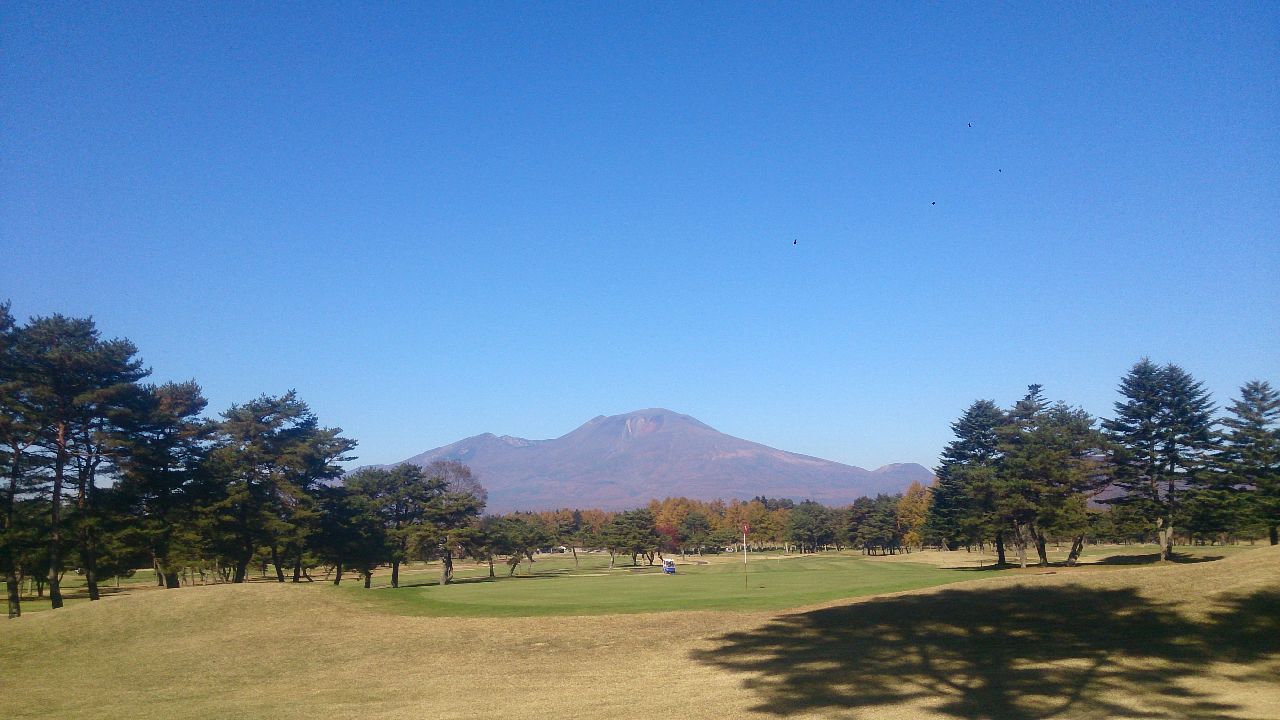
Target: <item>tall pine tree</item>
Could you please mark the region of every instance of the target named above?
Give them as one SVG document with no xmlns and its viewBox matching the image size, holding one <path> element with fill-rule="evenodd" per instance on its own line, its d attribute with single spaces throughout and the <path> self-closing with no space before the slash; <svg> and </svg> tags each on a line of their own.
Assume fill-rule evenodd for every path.
<svg viewBox="0 0 1280 720">
<path fill-rule="evenodd" d="M 1256 380 L 1243 385 L 1240 396 L 1227 408 L 1230 415 L 1221 421 L 1225 429 L 1219 467 L 1224 471 L 1226 487 L 1232 490 L 1243 490 L 1249 493 L 1240 499 L 1252 508 L 1252 515 L 1267 528 L 1271 545 L 1280 544 L 1280 402 L 1280 394 L 1265 381 Z"/>
<path fill-rule="evenodd" d="M 1145 358 L 1133 366 L 1122 380 L 1119 390 L 1124 399 L 1115 405 L 1116 417 L 1103 423 L 1117 446 L 1115 483 L 1125 494 L 1116 501 L 1129 504 L 1151 523 L 1159 541 L 1161 560 L 1167 560 L 1172 550 L 1175 523 L 1182 509 L 1187 489 L 1197 473 L 1205 472 L 1213 446 L 1212 430 L 1214 409 L 1209 393 L 1183 369 L 1171 363 L 1162 367 Z"/>
<path fill-rule="evenodd" d="M 995 540 L 1000 563 L 1005 561 L 1002 529 L 993 524 L 993 509 L 989 490 L 1000 458 L 998 428 L 1005 423 L 1005 413 L 991 400 L 978 400 L 971 404 L 951 427 L 956 437 L 943 451 L 940 464 L 935 471 L 937 481 L 931 489 L 932 497 L 927 526 L 931 534 L 941 538 L 948 550 L 983 541 L 992 536 Z"/>
</svg>

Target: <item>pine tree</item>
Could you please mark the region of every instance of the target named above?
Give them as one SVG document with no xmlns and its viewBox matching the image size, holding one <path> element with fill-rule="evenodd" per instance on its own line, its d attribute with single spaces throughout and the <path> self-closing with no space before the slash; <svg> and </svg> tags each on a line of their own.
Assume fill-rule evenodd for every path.
<svg viewBox="0 0 1280 720">
<path fill-rule="evenodd" d="M 1049 535 L 1073 538 L 1068 564 L 1074 564 L 1083 548 L 1083 541 L 1088 529 L 1087 500 L 1102 490 L 1110 481 L 1107 441 L 1094 427 L 1094 419 L 1085 412 L 1060 402 L 1050 406 L 1043 398 L 1038 385 L 1033 385 L 1010 414 L 1011 422 L 1001 429 L 1001 459 L 996 490 L 996 501 L 999 517 L 1013 525 L 1018 543 L 1020 563 L 1024 565 L 1026 543 L 1034 543 L 1040 564 L 1048 565 L 1046 545 Z"/>
<path fill-rule="evenodd" d="M 1216 487 L 1217 492 L 1233 499 L 1231 506 L 1238 513 L 1244 504 L 1251 505 L 1251 515 L 1267 527 L 1271 545 L 1280 544 L 1280 415 L 1280 394 L 1264 381 L 1254 380 L 1241 387 L 1241 396 L 1228 407 L 1230 415 L 1221 421 L 1225 429 L 1222 449 L 1218 457 L 1223 477 Z"/>
<path fill-rule="evenodd" d="M 121 431 L 115 439 L 110 450 L 117 477 L 120 500 L 130 516 L 121 532 L 129 532 L 149 551 L 153 564 L 166 588 L 179 587 L 178 574 L 185 561 L 192 560 L 192 550 L 177 539 L 188 534 L 195 521 L 198 507 L 196 487 L 202 470 L 213 425 L 200 416 L 207 404 L 198 383 L 188 382 L 141 387 L 131 398 Z"/>
<path fill-rule="evenodd" d="M 638 556 L 642 554 L 648 555 L 650 565 L 661 540 L 657 532 L 655 519 L 650 509 L 643 508 L 620 513 L 607 523 L 601 533 L 601 539 L 611 554 L 611 568 L 614 554 L 631 555 L 633 565 L 638 564 Z"/>
<path fill-rule="evenodd" d="M 290 506 L 301 500 L 287 475 L 291 454 L 298 451 L 297 445 L 316 431 L 317 420 L 306 404 L 291 391 L 280 397 L 262 396 L 243 405 L 234 405 L 224 413 L 217 429 L 218 444 L 211 454 L 211 470 L 218 483 L 217 498 L 208 509 L 212 521 L 210 526 L 234 564 L 234 582 L 244 582 L 249 564 L 258 550 L 265 547 L 270 553 L 279 582 L 285 582 L 279 552 L 281 540 L 293 529 L 290 524 Z"/>
<path fill-rule="evenodd" d="M 38 453 L 38 444 L 44 430 L 43 420 L 31 403 L 29 379 L 16 350 L 21 330 L 10 315 L 8 303 L 0 303 L 0 461 L 4 474 L 4 486 L 0 493 L 0 567 L 5 575 L 9 618 L 21 615 L 19 580 L 22 570 L 20 558 L 26 554 L 32 529 L 19 522 L 26 516 L 18 511 L 21 499 L 33 490 L 38 481 L 34 473 L 42 459 Z"/>
<path fill-rule="evenodd" d="M 1044 412 L 1048 404 L 1039 384 L 1029 385 L 1027 393 L 1006 416 L 1006 422 L 998 428 L 1000 457 L 991 490 L 995 521 L 1001 527 L 1012 527 L 1020 565 L 1026 567 L 1026 548 L 1031 541 L 1039 537 L 1035 525 L 1044 492 L 1042 477 L 1043 450 L 1038 433 L 1044 422 Z M 1036 543 L 1040 552 L 1042 564 L 1047 564 L 1042 541 Z"/>
<path fill-rule="evenodd" d="M 817 552 L 821 547 L 832 543 L 835 539 L 834 523 L 831 511 L 819 503 L 807 500 L 795 506 L 790 513 L 786 536 L 790 541 L 799 545 L 802 551 Z"/>
<path fill-rule="evenodd" d="M 1185 492 L 1197 473 L 1205 472 L 1212 448 L 1213 405 L 1209 393 L 1182 368 L 1171 364 L 1160 367 L 1144 358 L 1123 378 L 1119 389 L 1125 399 L 1115 404 L 1116 417 L 1103 423 L 1118 447 L 1116 455 L 1116 484 L 1125 494 L 1117 501 L 1129 504 L 1153 524 L 1160 544 L 1160 559 L 1166 561 L 1172 551 L 1174 524 L 1183 507 Z"/>
<path fill-rule="evenodd" d="M 42 443 L 52 476 L 49 489 L 50 509 L 48 524 L 48 583 L 52 608 L 63 607 L 59 578 L 65 569 L 68 527 L 63 513 L 67 489 L 74 490 L 79 548 L 91 599 L 98 599 L 94 565 L 96 536 L 94 525 L 96 510 L 94 503 L 96 470 L 103 461 L 101 434 L 110 431 L 113 417 L 131 385 L 150 373 L 135 356 L 138 349 L 126 339 L 102 340 L 93 320 L 54 316 L 33 318 L 18 335 L 13 351 L 26 382 L 28 408 L 45 430 Z"/>
<path fill-rule="evenodd" d="M 945 547 L 953 550 L 962 545 L 977 543 L 994 536 L 1001 563 L 1005 561 L 1002 530 L 994 525 L 989 488 L 1000 456 L 998 429 L 1005 421 L 1005 415 L 992 400 L 980 400 L 974 402 L 951 427 L 956 437 L 943 451 L 940 465 L 935 471 L 937 481 L 931 489 L 931 503 L 927 524 L 928 532 L 942 538 Z"/>
</svg>

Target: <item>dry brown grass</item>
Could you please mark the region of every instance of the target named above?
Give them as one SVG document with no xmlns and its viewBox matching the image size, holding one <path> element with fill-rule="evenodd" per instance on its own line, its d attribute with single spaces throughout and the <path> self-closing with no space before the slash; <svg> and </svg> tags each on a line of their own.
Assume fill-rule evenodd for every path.
<svg viewBox="0 0 1280 720">
<path fill-rule="evenodd" d="M 1280 589 L 1280 548 L 1262 548 L 1217 562 L 983 579 L 861 603 L 833 603 L 788 614 L 700 612 L 588 617 L 477 619 L 390 616 L 323 587 L 267 584 L 186 588 L 110 599 L 57 612 L 37 613 L 0 626 L 0 718 L 95 717 L 315 718 L 341 716 L 380 718 L 534 718 L 939 717 L 1047 717 L 1052 704 L 1018 706 L 1002 713 L 965 710 L 953 690 L 974 682 L 972 671 L 936 687 L 920 692 L 910 671 L 881 697 L 869 696 L 875 665 L 854 642 L 842 642 L 839 631 L 913 603 L 943 614 L 957 600 L 1018 596 L 1124 598 L 1190 619 L 1220 617 L 1228 600 Z M 1096 669 L 1082 675 L 1081 700 L 1064 704 L 1054 717 L 1124 716 L 1101 708 L 1135 708 L 1161 717 L 1280 718 L 1277 655 L 1265 646 L 1251 656 L 1206 656 L 1195 673 L 1181 672 L 1171 685 L 1121 688 Z M 1106 641 L 1083 632 L 1076 654 L 1019 658 L 1003 672 L 1068 672 L 1081 663 L 1107 663 Z M 1143 692 L 1171 690 L 1195 696 L 1199 705 L 1142 697 Z M 790 629 L 804 622 L 823 631 L 811 646 Z M 1160 670 L 1161 660 L 1148 656 L 1129 659 Z M 1257 631 L 1271 630 L 1264 607 Z M 814 618 L 834 618 L 839 624 L 826 628 Z M 1055 608 L 1067 618 L 1077 609 Z"/>
</svg>

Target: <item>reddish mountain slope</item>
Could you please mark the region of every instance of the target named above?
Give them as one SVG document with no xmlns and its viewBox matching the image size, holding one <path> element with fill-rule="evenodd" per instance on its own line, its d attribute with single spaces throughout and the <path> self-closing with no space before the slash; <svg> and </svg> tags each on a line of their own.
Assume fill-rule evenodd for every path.
<svg viewBox="0 0 1280 720">
<path fill-rule="evenodd" d="M 406 461 L 424 465 L 438 459 L 458 460 L 469 465 L 489 492 L 489 512 L 567 507 L 622 509 L 642 505 L 652 498 L 683 496 L 701 499 L 745 499 L 759 495 L 817 500 L 829 504 L 846 504 L 861 495 L 901 491 L 912 481 L 931 482 L 931 472 L 916 463 L 892 464 L 873 471 L 780 450 L 726 435 L 689 416 L 662 409 L 648 409 L 611 417 L 599 416 L 556 440 L 531 440 L 485 433 L 425 452 Z"/>
</svg>

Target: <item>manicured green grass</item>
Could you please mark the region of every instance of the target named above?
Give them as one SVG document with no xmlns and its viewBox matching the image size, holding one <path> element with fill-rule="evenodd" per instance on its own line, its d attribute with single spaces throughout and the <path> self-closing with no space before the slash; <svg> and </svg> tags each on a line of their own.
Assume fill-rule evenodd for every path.
<svg viewBox="0 0 1280 720">
<path fill-rule="evenodd" d="M 972 574 L 907 562 L 872 562 L 851 554 L 825 553 L 802 557 L 754 556 L 744 575 L 743 563 L 727 556 L 708 560 L 706 565 L 682 564 L 675 575 L 663 575 L 657 566 L 607 568 L 607 558 L 596 555 L 583 557 L 577 568 L 564 556 L 540 558 L 530 575 L 527 563 L 516 577 L 505 577 L 506 567 L 498 568 L 498 578 L 488 579 L 487 568 L 467 569 L 454 585 L 439 586 L 432 569 L 403 573 L 400 588 L 363 589 L 356 583 L 337 589 L 370 606 L 406 615 L 455 616 L 534 616 L 633 613 L 690 610 L 760 610 L 789 608 L 843 598 L 887 593 L 973 579 Z"/>
</svg>

